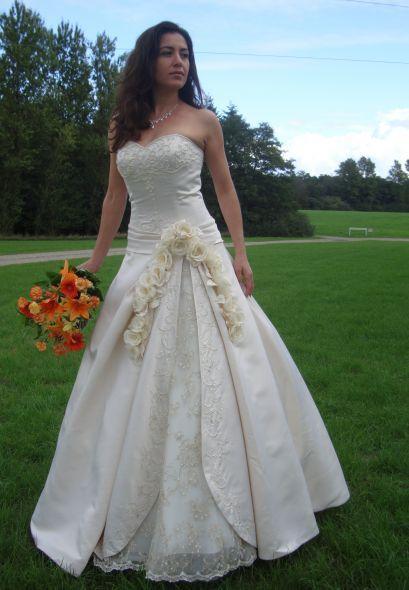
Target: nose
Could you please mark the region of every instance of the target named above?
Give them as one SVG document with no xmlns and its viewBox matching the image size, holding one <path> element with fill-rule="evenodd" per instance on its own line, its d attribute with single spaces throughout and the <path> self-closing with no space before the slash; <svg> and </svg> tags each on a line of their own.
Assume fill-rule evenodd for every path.
<svg viewBox="0 0 409 590">
<path fill-rule="evenodd" d="M 176 53 L 175 56 L 174 65 L 183 65 L 182 59 L 180 55 L 181 54 Z"/>
</svg>

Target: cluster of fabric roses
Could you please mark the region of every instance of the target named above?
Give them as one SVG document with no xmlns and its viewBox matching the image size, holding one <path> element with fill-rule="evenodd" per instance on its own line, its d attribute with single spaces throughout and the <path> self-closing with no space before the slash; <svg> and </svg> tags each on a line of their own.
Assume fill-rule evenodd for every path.
<svg viewBox="0 0 409 590">
<path fill-rule="evenodd" d="M 23 315 L 27 324 L 31 324 L 37 327 L 35 346 L 41 353 L 47 349 L 47 340 L 51 341 L 54 354 L 60 356 L 72 351 L 80 350 L 85 347 L 84 335 L 81 331 L 85 326 L 90 318 L 90 312 L 98 307 L 103 296 L 94 284 L 100 280 L 93 273 L 83 270 L 78 270 L 74 267 L 70 267 L 66 259 L 64 266 L 58 273 L 46 273 L 53 278 L 44 289 L 39 285 L 45 281 L 40 281 L 31 288 L 29 294 L 31 300 L 22 296 L 17 299 L 17 311 Z"/>
<path fill-rule="evenodd" d="M 153 321 L 154 308 L 158 307 L 166 284 L 169 279 L 173 262 L 173 256 L 185 256 L 195 268 L 203 263 L 208 284 L 215 289 L 216 299 L 227 327 L 230 339 L 236 343 L 241 341 L 243 337 L 244 314 L 237 303 L 236 297 L 232 294 L 231 283 L 227 276 L 220 256 L 211 245 L 207 244 L 201 238 L 202 232 L 199 227 L 193 226 L 184 219 L 171 225 L 163 230 L 160 241 L 156 244 L 152 260 L 146 270 L 141 273 L 133 291 L 134 296 L 133 305 L 134 314 L 124 334 L 125 344 L 135 360 L 142 358 L 145 350 Z"/>
</svg>

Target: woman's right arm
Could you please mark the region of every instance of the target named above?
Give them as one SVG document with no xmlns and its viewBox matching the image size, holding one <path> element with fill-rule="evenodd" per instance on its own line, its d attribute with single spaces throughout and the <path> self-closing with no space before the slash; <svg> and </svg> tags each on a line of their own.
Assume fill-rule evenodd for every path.
<svg viewBox="0 0 409 590">
<path fill-rule="evenodd" d="M 117 168 L 116 161 L 116 153 L 110 153 L 110 163 L 108 188 L 103 203 L 99 230 L 94 249 L 91 258 L 77 267 L 86 269 L 96 273 L 102 264 L 114 238 L 117 233 L 123 217 L 126 206 L 127 196 L 127 189 L 124 181 Z M 108 137 L 108 142 L 109 148 L 111 151 L 113 142 L 112 135 L 114 128 L 112 121 L 109 126 Z"/>
</svg>

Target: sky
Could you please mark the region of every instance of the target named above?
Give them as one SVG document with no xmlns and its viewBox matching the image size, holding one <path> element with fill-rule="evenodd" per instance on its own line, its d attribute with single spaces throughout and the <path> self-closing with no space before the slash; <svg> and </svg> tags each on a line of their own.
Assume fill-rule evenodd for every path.
<svg viewBox="0 0 409 590">
<path fill-rule="evenodd" d="M 191 35 L 200 82 L 204 92 L 212 97 L 215 106 L 221 114 L 231 103 L 252 127 L 267 121 L 273 129 L 286 159 L 293 158 L 296 171 L 302 170 L 311 174 L 334 174 L 340 162 L 349 157 L 357 160 L 363 155 L 375 161 L 377 174 L 386 177 L 395 158 L 404 166 L 409 154 L 409 0 L 367 2 L 352 0 L 167 0 L 143 2 L 135 0 L 26 0 L 24 5 L 39 13 L 46 26 L 55 30 L 62 20 L 79 26 L 88 41 L 94 41 L 98 34 L 104 32 L 112 39 L 116 38 L 117 55 L 132 49 L 138 36 L 147 28 L 163 20 L 171 20 L 186 29 Z M 13 2 L 0 1 L 1 12 L 8 12 Z"/>
</svg>

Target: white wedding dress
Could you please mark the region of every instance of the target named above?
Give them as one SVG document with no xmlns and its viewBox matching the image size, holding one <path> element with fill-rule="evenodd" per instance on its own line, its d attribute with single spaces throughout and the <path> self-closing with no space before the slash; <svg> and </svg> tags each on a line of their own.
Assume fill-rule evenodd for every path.
<svg viewBox="0 0 409 590">
<path fill-rule="evenodd" d="M 141 569 L 150 580 L 212 580 L 242 565 L 250 565 L 257 557 L 270 561 L 292 552 L 319 533 L 314 512 L 346 503 L 350 495 L 336 452 L 309 390 L 280 336 L 253 296 L 245 297 L 232 265 L 232 259 L 202 198 L 200 177 L 204 153 L 193 140 L 176 132 L 160 137 L 145 146 L 130 140 L 117 152 L 117 166 L 127 185 L 132 208 L 126 255 L 108 290 L 83 357 L 64 416 L 49 474 L 31 519 L 31 532 L 37 547 L 68 572 L 79 577 L 92 556 L 94 565 L 107 572 L 116 569 Z M 134 306 L 139 292 L 155 303 L 141 340 L 129 331 L 130 322 L 146 319 L 146 306 Z M 162 288 L 155 300 L 146 276 L 156 253 L 162 252 L 162 266 L 152 270 L 162 277 Z M 164 250 L 196 240 L 199 244 L 190 256 L 174 253 L 166 271 Z M 203 247 L 210 252 L 214 273 L 210 272 L 200 260 Z M 216 290 L 223 282 L 225 296 L 234 302 L 229 309 Z M 135 290 L 145 271 L 145 291 Z M 186 231 L 175 235 L 175 227 Z"/>
</svg>

